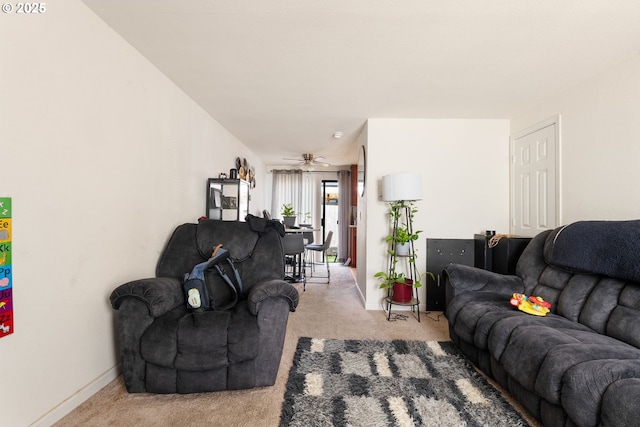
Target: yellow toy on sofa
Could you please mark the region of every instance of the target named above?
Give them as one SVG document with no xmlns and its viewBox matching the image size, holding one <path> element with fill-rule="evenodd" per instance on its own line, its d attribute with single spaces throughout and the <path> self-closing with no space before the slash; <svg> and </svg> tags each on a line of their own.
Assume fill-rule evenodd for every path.
<svg viewBox="0 0 640 427">
<path fill-rule="evenodd" d="M 541 316 L 545 316 L 550 310 L 551 304 L 543 300 L 543 298 L 539 296 L 535 296 L 527 297 L 526 295 L 519 293 L 514 293 L 510 300 L 510 304 L 516 306 L 520 310 L 524 312 L 532 315 Z"/>
</svg>

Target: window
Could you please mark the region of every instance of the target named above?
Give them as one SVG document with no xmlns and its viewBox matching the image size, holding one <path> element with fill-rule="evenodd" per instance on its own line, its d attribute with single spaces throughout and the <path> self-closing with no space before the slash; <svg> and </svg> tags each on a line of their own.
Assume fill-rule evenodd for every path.
<svg viewBox="0 0 640 427">
<path fill-rule="evenodd" d="M 291 204 L 298 217 L 297 222 L 305 222 L 304 217 L 306 213 L 313 215 L 315 207 L 315 192 L 314 179 L 310 174 L 297 170 L 273 170 L 273 193 L 271 211 L 272 218 L 282 218 L 281 209 L 283 204 Z"/>
</svg>

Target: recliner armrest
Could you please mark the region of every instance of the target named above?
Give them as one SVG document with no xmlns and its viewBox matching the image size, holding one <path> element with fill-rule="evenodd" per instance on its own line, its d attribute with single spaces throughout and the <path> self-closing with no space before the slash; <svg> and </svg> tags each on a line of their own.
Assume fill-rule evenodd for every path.
<svg viewBox="0 0 640 427">
<path fill-rule="evenodd" d="M 254 285 L 249 292 L 248 299 L 248 307 L 250 312 L 255 316 L 259 312 L 262 302 L 270 298 L 283 298 L 288 302 L 291 312 L 295 311 L 299 301 L 299 294 L 295 287 L 283 280 L 279 279 L 273 279 L 261 282 Z"/>
<path fill-rule="evenodd" d="M 145 303 L 151 316 L 155 318 L 165 313 L 181 304 L 186 304 L 185 300 L 184 293 L 180 279 L 174 278 L 148 278 L 133 281 L 121 285 L 112 292 L 110 299 L 113 308 L 117 310 L 125 299 L 130 298 L 135 298 Z"/>
<path fill-rule="evenodd" d="M 447 305 L 453 297 L 463 292 L 478 291 L 492 292 L 504 295 L 508 297 L 517 292 L 520 293 L 524 292 L 524 284 L 520 277 L 513 275 L 505 275 L 474 267 L 457 264 L 449 264 L 443 271 L 446 289 L 446 297 Z"/>
</svg>

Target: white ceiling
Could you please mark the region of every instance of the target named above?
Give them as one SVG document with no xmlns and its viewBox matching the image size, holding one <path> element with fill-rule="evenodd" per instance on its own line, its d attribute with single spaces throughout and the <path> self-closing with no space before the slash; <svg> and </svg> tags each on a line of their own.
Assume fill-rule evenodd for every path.
<svg viewBox="0 0 640 427">
<path fill-rule="evenodd" d="M 355 163 L 357 156 L 356 138 L 367 118 L 508 118 L 640 52 L 640 0 L 188 0 L 83 0 L 90 8 L 224 126 L 268 164 L 283 164 L 282 157 L 297 157 L 307 152 L 323 156 L 333 164 Z M 333 132 L 344 131 L 342 140 L 331 139 Z"/>
</svg>

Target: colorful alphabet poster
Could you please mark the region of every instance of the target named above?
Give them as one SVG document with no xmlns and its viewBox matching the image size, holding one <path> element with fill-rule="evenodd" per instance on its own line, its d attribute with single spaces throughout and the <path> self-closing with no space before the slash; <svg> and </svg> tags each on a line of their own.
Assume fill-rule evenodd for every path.
<svg viewBox="0 0 640 427">
<path fill-rule="evenodd" d="M 6 198 L 0 197 L 0 338 L 13 333 L 14 329 L 12 295 L 12 264 L 11 249 L 12 235 L 11 231 L 12 225 L 11 198 Z"/>
</svg>

